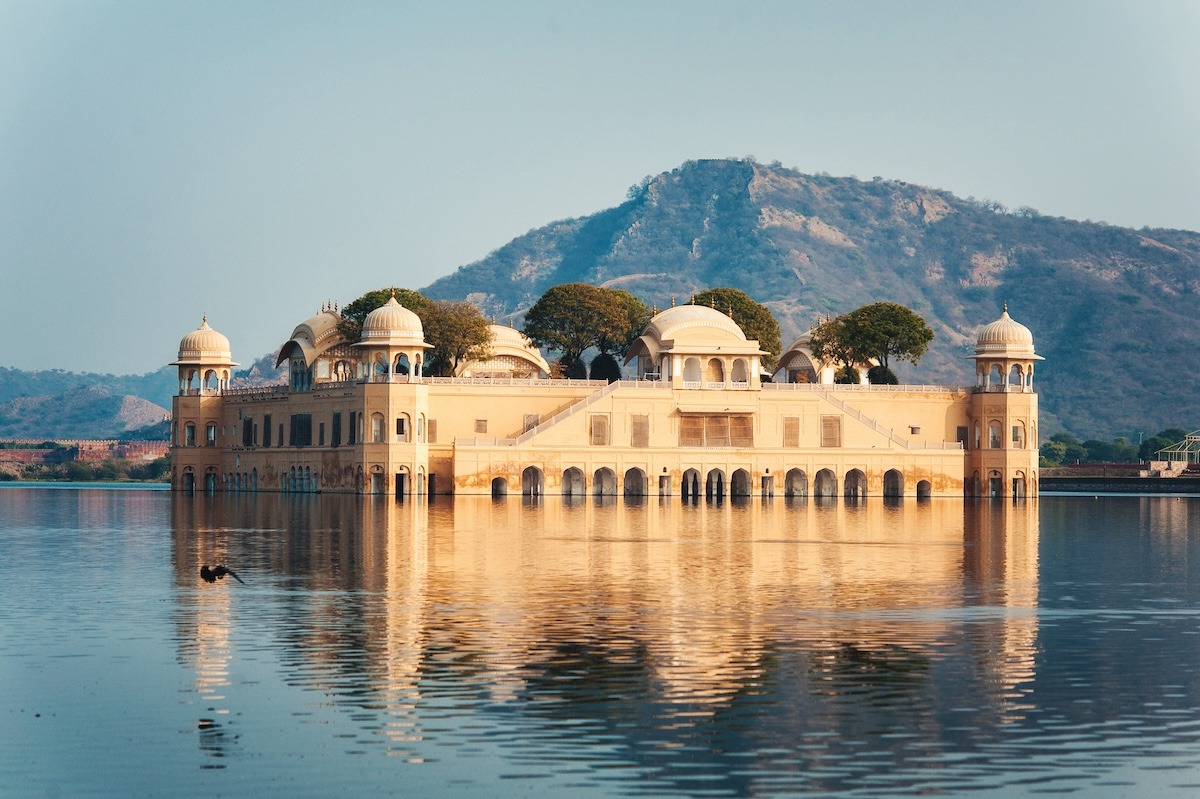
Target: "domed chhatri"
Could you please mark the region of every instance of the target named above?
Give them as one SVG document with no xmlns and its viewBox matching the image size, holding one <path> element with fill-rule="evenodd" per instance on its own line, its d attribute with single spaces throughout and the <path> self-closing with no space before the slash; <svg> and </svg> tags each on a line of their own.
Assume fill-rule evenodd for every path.
<svg viewBox="0 0 1200 799">
<path fill-rule="evenodd" d="M 210 363 L 216 360 L 225 362 L 232 360 L 230 343 L 227 337 L 210 327 L 206 315 L 204 315 L 200 326 L 183 337 L 179 344 L 177 361 L 173 365 L 188 363 Z"/>
<path fill-rule="evenodd" d="M 1041 360 L 1035 353 L 1033 335 L 1028 328 L 1012 319 L 1005 304 L 1000 318 L 984 326 L 978 335 L 975 356 L 984 357 L 996 355 L 1003 357 L 1023 357 Z"/>
<path fill-rule="evenodd" d="M 421 320 L 417 314 L 401 305 L 393 295 L 386 304 L 370 312 L 366 317 L 362 326 L 361 339 L 362 343 L 383 344 L 391 343 L 407 345 L 423 342 L 424 335 Z"/>
<path fill-rule="evenodd" d="M 172 484 L 177 490 L 321 492 L 423 496 L 460 493 L 585 496 L 709 498 L 823 498 L 984 496 L 1018 498 L 1037 494 L 1038 402 L 1032 379 L 1037 356 L 1031 332 L 1007 314 L 979 329 L 975 352 L 976 386 L 834 384 L 834 365 L 815 362 L 807 336 L 800 336 L 783 355 L 774 381 L 763 380 L 760 342 L 749 338 L 731 316 L 713 307 L 683 304 L 656 313 L 627 351 L 626 380 L 551 379 L 544 355 L 519 330 L 493 324 L 489 353 L 461 361 L 456 376 L 425 376 L 426 343 L 421 318 L 394 296 L 365 316 L 357 339 L 335 305 L 327 305 L 293 329 L 277 360 L 288 367 L 288 384 L 233 389 L 230 341 L 204 321 L 179 342 L 180 393 L 173 399 Z"/>
</svg>

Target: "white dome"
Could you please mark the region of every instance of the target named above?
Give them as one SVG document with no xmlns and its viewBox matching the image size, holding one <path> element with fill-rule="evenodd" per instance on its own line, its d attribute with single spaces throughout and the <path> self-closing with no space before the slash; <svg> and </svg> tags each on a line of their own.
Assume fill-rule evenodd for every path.
<svg viewBox="0 0 1200 799">
<path fill-rule="evenodd" d="M 984 326 L 978 335 L 975 353 L 976 357 L 988 357 L 992 356 L 1038 358 L 1035 353 L 1033 335 L 1027 327 L 1011 319 L 1005 306 L 1000 318 Z"/>
<path fill-rule="evenodd" d="M 362 328 L 361 343 L 396 344 L 423 344 L 423 326 L 417 314 L 403 306 L 392 296 L 386 304 L 370 312 L 365 319 Z"/>
<path fill-rule="evenodd" d="M 227 337 L 210 327 L 205 314 L 200 326 L 195 330 L 185 335 L 180 342 L 178 352 L 177 364 L 190 363 L 221 363 L 230 364 L 232 360 L 230 343 Z"/>
</svg>

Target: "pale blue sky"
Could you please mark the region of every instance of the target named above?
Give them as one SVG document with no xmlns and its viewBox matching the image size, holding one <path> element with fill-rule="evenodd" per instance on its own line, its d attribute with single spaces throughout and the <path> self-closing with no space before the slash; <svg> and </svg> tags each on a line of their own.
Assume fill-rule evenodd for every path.
<svg viewBox="0 0 1200 799">
<path fill-rule="evenodd" d="M 687 159 L 747 155 L 812 172 L 900 179 L 1057 215 L 1134 226 L 1200 228 L 1200 2 L 603 2 L 403 3 L 327 2 L 69 2 L 0 0 L 0 290 L 6 309 L 0 329 L 0 366 L 124 373 L 149 371 L 173 359 L 179 339 L 207 314 L 244 364 L 271 350 L 327 299 L 343 302 L 388 283 L 419 288 L 544 223 L 613 206 L 645 175 L 672 169 Z"/>
</svg>

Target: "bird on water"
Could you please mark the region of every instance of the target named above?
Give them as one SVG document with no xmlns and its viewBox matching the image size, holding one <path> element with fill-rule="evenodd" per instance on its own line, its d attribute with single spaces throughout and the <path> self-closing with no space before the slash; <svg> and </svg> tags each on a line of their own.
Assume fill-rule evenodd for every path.
<svg viewBox="0 0 1200 799">
<path fill-rule="evenodd" d="M 227 575 L 230 575 L 240 583 L 244 584 L 244 582 L 235 572 L 223 565 L 218 565 L 211 567 L 207 565 L 202 565 L 200 569 L 200 575 L 202 579 L 209 583 L 213 583 Z"/>
</svg>

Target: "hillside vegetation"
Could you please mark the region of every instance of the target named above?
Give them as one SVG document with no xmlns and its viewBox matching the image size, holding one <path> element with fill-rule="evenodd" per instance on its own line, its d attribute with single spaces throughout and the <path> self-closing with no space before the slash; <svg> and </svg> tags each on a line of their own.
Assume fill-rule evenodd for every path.
<svg viewBox="0 0 1200 799">
<path fill-rule="evenodd" d="M 521 315 L 551 285 L 578 281 L 623 288 L 661 309 L 712 286 L 732 286 L 768 306 L 778 319 L 786 342 L 825 316 L 882 300 L 904 304 L 925 317 L 937 336 L 919 366 L 898 370 L 903 381 L 963 384 L 974 381 L 969 355 L 979 327 L 997 318 L 1005 301 L 1013 317 L 1033 330 L 1038 352 L 1047 359 L 1036 375 L 1046 429 L 1064 428 L 1087 437 L 1155 430 L 1176 425 L 1200 427 L 1200 402 L 1176 376 L 1200 369 L 1200 336 L 1187 311 L 1200 290 L 1200 233 L 1175 230 L 1139 230 L 1045 216 L 1030 208 L 1015 209 L 899 181 L 810 175 L 744 160 L 694 161 L 636 184 L 622 204 L 584 218 L 559 221 L 532 231 L 422 290 L 427 297 L 472 300 L 488 314 L 519 325 Z"/>
</svg>

